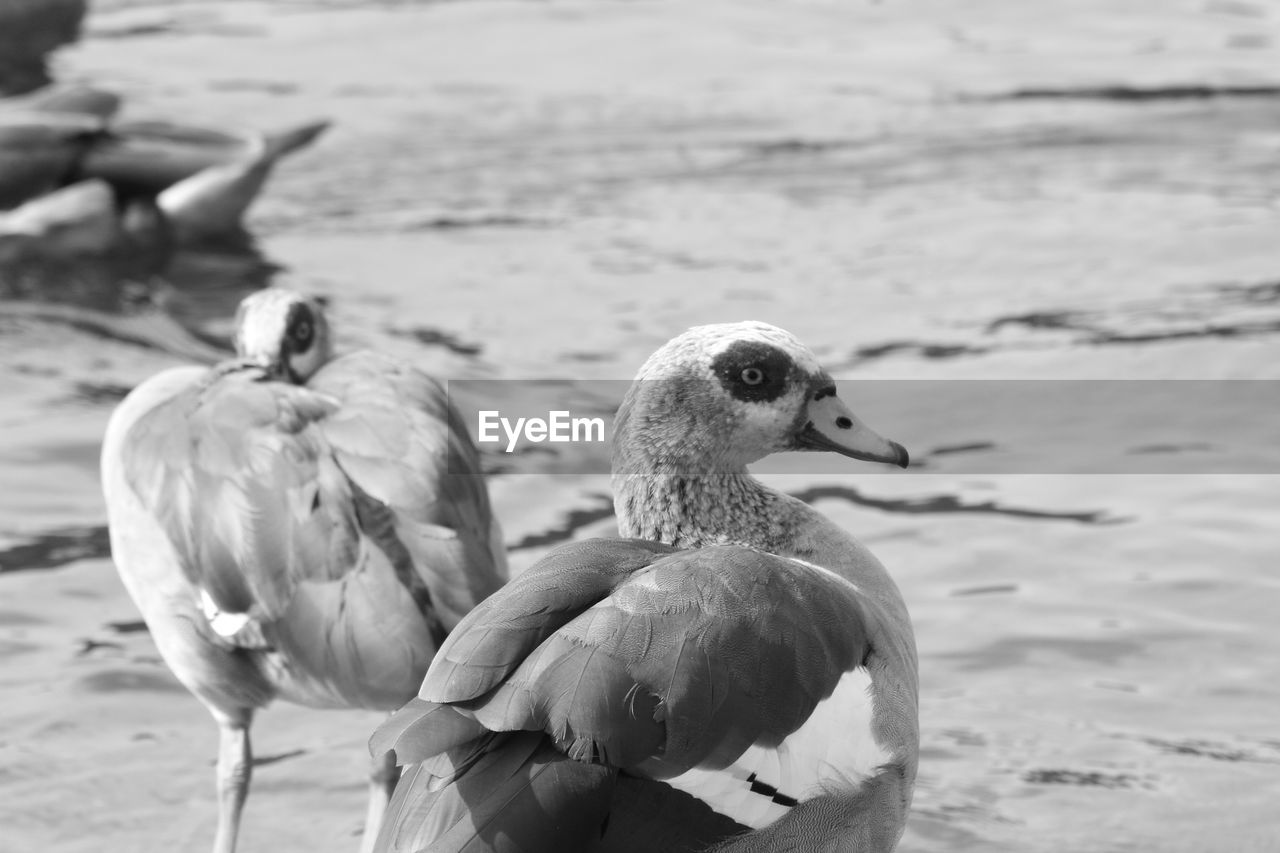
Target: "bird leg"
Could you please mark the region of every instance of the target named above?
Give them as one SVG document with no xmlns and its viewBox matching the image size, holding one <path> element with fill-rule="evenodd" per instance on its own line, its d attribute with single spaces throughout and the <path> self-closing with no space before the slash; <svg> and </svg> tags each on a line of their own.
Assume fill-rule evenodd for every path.
<svg viewBox="0 0 1280 853">
<path fill-rule="evenodd" d="M 252 770 L 251 765 L 252 761 L 249 730 L 253 714 L 252 709 L 242 709 L 232 715 L 215 710 L 214 715 L 220 727 L 219 753 L 216 773 L 219 804 L 218 822 L 213 851 L 217 853 L 234 853 L 242 810 L 247 796 Z"/>
<path fill-rule="evenodd" d="M 370 773 L 370 785 L 368 806 L 364 833 L 360 849 L 362 853 L 372 853 L 385 812 L 400 776 L 400 768 L 396 765 L 394 752 L 386 752 L 382 756 L 373 758 Z"/>
</svg>

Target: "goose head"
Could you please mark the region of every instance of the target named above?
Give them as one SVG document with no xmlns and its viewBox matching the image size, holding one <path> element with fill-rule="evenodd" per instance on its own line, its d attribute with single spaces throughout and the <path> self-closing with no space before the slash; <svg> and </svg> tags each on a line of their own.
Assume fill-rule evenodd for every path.
<svg viewBox="0 0 1280 853">
<path fill-rule="evenodd" d="M 296 383 L 304 383 L 332 357 L 332 345 L 329 328 L 321 301 L 284 288 L 269 288 L 250 295 L 241 302 L 236 315 L 235 346 L 238 356 L 264 367 L 272 376 Z"/>
<path fill-rule="evenodd" d="M 905 448 L 868 428 L 839 397 L 833 380 L 808 348 L 787 331 L 759 321 L 694 327 L 665 344 L 643 364 L 618 413 L 613 453 L 615 473 L 731 474 L 771 454 L 786 451 L 829 451 L 857 459 L 907 467 L 910 458 Z"/>
</svg>

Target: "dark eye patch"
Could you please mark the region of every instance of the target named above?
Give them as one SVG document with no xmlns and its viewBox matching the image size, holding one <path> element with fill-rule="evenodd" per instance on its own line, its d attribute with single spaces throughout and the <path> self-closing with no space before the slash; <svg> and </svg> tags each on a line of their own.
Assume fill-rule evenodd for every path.
<svg viewBox="0 0 1280 853">
<path fill-rule="evenodd" d="M 794 371 L 798 369 L 791 358 L 781 350 L 771 345 L 752 341 L 737 341 L 713 360 L 711 368 L 722 385 L 734 398 L 749 402 L 769 402 L 783 395 Z"/>
<path fill-rule="evenodd" d="M 290 305 L 286 323 L 286 331 L 289 346 L 294 353 L 304 353 L 310 346 L 315 336 L 315 318 L 312 309 L 305 303 L 295 303 Z"/>
</svg>

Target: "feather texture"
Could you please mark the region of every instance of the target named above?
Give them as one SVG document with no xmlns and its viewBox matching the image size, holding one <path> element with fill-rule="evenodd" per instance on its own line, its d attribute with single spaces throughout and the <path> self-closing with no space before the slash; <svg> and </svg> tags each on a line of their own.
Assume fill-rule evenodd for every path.
<svg viewBox="0 0 1280 853">
<path fill-rule="evenodd" d="M 229 644 L 275 651 L 278 686 L 284 696 L 310 705 L 394 709 L 421 677 L 448 627 L 505 579 L 505 560 L 491 550 L 490 510 L 476 455 L 438 384 L 414 370 L 371 353 L 358 353 L 331 361 L 305 387 L 269 380 L 261 368 L 240 362 L 225 365 L 174 393 L 135 422 L 123 450 L 126 479 L 175 547 L 183 573 L 196 596 L 207 597 L 221 617 L 244 616 L 243 627 L 222 639 Z"/>
<path fill-rule="evenodd" d="M 735 545 L 680 552 L 648 541 L 593 540 L 562 546 L 472 611 L 444 643 L 411 711 L 435 739 L 405 737 L 406 727 L 394 717 L 373 738 L 374 749 L 396 748 L 402 760 L 415 761 L 460 745 L 458 741 L 479 732 L 541 732 L 569 760 L 612 767 L 653 780 L 677 777 L 695 768 L 725 769 L 754 750 L 777 747 L 811 717 L 817 704 L 831 695 L 844 675 L 857 670 L 869 648 L 858 591 L 840 577 L 794 560 Z M 480 727 L 472 731 L 457 718 L 473 719 Z M 449 728 L 431 721 L 450 719 Z"/>
<path fill-rule="evenodd" d="M 394 794 L 378 842 L 383 849 L 440 853 L 552 853 L 583 849 L 603 833 L 607 805 L 612 797 L 616 770 L 569 761 L 535 733 L 526 732 L 502 737 L 500 749 L 488 750 L 468 773 L 455 784 L 440 789 L 421 782 L 422 768 L 411 769 Z"/>
</svg>

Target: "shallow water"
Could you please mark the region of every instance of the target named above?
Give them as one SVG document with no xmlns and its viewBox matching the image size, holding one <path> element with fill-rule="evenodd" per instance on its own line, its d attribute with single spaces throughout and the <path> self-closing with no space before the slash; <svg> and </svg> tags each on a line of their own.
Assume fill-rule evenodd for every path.
<svg viewBox="0 0 1280 853">
<path fill-rule="evenodd" d="M 625 380 L 657 345 L 688 325 L 753 317 L 792 329 L 841 380 L 1276 379 L 1280 374 L 1280 179 L 1273 168 L 1280 100 L 1187 94 L 1161 86 L 1275 81 L 1278 19 L 1262 4 L 1176 3 L 1143 13 L 1063 0 L 1029 17 L 1017 5 L 776 3 L 652 4 L 100 4 L 85 41 L 58 60 L 59 73 L 124 91 L 132 114 L 272 127 L 327 114 L 338 122 L 331 135 L 281 168 L 251 219 L 260 256 L 187 256 L 142 303 L 103 284 L 57 280 L 0 309 L 0 826 L 0 849 L 201 849 L 212 835 L 214 726 L 162 666 L 110 566 L 96 472 L 98 441 L 113 404 L 139 380 L 166 366 L 220 357 L 235 301 L 269 276 L 327 294 L 343 345 L 380 347 L 449 379 L 547 379 L 589 398 L 588 380 Z M 1009 445 L 1037 450 L 1034 422 L 1011 411 L 1001 432 L 959 382 L 947 381 L 954 403 L 907 399 L 850 401 L 868 422 L 935 464 L 906 476 L 852 464 L 769 475 L 863 537 L 897 577 L 913 614 L 921 659 L 922 768 L 904 851 L 1279 850 L 1280 636 L 1271 627 L 1280 598 L 1275 527 L 1280 478 L 1252 471 L 1217 434 L 1173 441 L 1149 422 L 1118 423 L 1113 448 L 1159 447 L 1162 474 L 1069 474 L 991 464 Z M 262 716 L 243 849 L 347 849 L 363 818 L 363 743 L 374 717 L 277 707 Z M 493 453 L 493 491 L 518 571 L 559 541 L 611 531 L 607 477 L 566 470 L 554 455 Z M 1244 434 L 1274 471 L 1274 411 L 1259 410 Z M 1230 467 L 1204 467 L 1205 445 L 1226 449 Z M 1098 88 L 1114 82 L 1140 88 L 1145 99 Z"/>
</svg>

